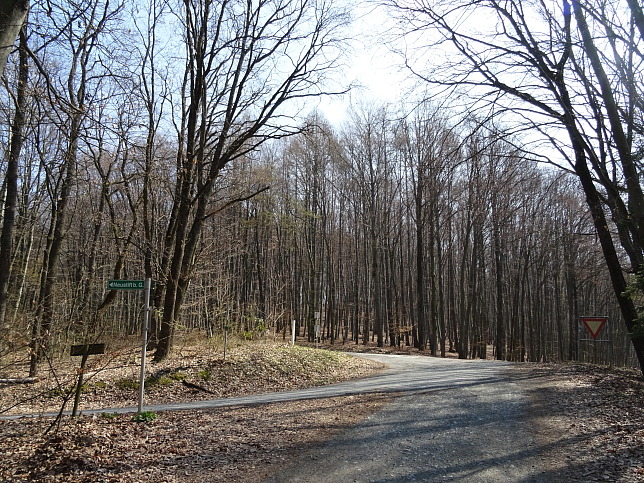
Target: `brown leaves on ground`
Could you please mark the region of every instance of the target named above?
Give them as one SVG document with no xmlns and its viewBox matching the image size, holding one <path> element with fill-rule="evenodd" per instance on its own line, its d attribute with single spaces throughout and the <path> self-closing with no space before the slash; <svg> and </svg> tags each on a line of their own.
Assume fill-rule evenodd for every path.
<svg viewBox="0 0 644 483">
<path fill-rule="evenodd" d="M 42 435 L 47 421 L 33 420 L 3 421 L 1 425 L 1 445 L 5 456 L 0 462 L 0 480 L 15 482 L 52 481 L 77 482 L 259 482 L 302 451 L 330 438 L 333 433 L 366 417 L 384 404 L 389 396 L 371 395 L 339 397 L 308 401 L 284 402 L 252 407 L 234 407 L 200 411 L 160 413 L 154 421 L 143 423 L 131 422 L 132 415 L 100 415 L 68 421 L 54 434 Z"/>
<path fill-rule="evenodd" d="M 192 482 L 252 482 L 261 480 L 304 449 L 330 438 L 335 431 L 361 420 L 382 406 L 390 396 L 371 395 L 341 397 L 244 407 L 235 407 L 185 412 L 161 412 L 154 421 L 136 423 L 130 415 L 105 414 L 64 419 L 60 427 L 45 434 L 54 420 L 50 417 L 0 421 L 0 481 L 15 482 L 50 481 L 79 482 Z M 262 342 L 231 347 L 224 361 L 222 351 L 203 346 L 183 347 L 165 362 L 150 365 L 146 385 L 146 404 L 177 402 L 261 393 L 320 385 L 369 375 L 382 368 L 381 364 L 333 352 Z M 118 351 L 94 359 L 85 380 L 80 409 L 136 406 L 139 363 L 136 349 Z M 77 380 L 77 360 L 57 360 L 56 371 L 43 372 L 38 384 L 3 385 L 0 391 L 0 408 L 4 414 L 57 412 Z"/>
<path fill-rule="evenodd" d="M 514 372 L 521 385 L 529 394 L 531 402 L 531 416 L 547 466 L 560 477 L 560 481 L 583 482 L 644 482 L 644 381 L 640 372 L 633 370 L 577 364 L 516 365 Z"/>
<path fill-rule="evenodd" d="M 221 348 L 202 344 L 182 347 L 162 363 L 148 363 L 145 386 L 145 404 L 156 404 L 239 396 L 317 386 L 371 374 L 383 366 L 375 362 L 353 358 L 339 352 L 319 351 L 309 348 L 263 341 L 239 344 L 229 348 L 225 360 Z M 137 405 L 140 368 L 140 348 L 115 350 L 103 356 L 90 357 L 84 381 L 80 409 L 96 409 Z M 79 358 L 64 357 L 56 362 L 56 370 L 43 371 L 37 384 L 3 384 L 0 393 L 0 414 L 49 413 L 58 412 L 67 397 L 66 409 L 71 410 L 73 398 L 72 393 L 77 383 Z M 13 377 L 23 375 L 14 371 Z M 25 362 L 23 371 L 28 370 Z"/>
</svg>

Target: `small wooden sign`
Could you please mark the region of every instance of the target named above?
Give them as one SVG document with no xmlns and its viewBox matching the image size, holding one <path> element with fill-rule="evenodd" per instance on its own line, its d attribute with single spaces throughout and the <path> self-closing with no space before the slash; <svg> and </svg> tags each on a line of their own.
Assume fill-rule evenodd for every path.
<svg viewBox="0 0 644 483">
<path fill-rule="evenodd" d="M 70 356 L 79 356 L 90 355 L 105 354 L 105 343 L 99 343 L 97 344 L 71 345 Z"/>
<path fill-rule="evenodd" d="M 105 343 L 94 344 L 71 345 L 70 356 L 82 356 L 81 365 L 78 374 L 78 381 L 76 387 L 73 410 L 72 411 L 72 417 L 76 416 L 78 410 L 83 381 L 85 366 L 89 355 L 105 354 Z"/>
</svg>

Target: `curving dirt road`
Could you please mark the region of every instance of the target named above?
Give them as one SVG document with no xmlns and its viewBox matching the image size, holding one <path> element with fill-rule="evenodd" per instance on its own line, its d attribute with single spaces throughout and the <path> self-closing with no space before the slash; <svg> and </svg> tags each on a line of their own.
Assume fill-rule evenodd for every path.
<svg viewBox="0 0 644 483">
<path fill-rule="evenodd" d="M 537 482 L 560 481 L 546 467 L 526 416 L 529 409 L 528 398 L 521 388 L 507 373 L 508 363 L 493 361 L 445 359 L 405 355 L 361 354 L 353 355 L 384 362 L 389 368 L 375 376 L 333 385 L 301 390 L 190 403 L 149 406 L 145 409 L 156 411 L 206 408 L 336 396 L 340 395 L 389 392 L 398 394 L 390 405 L 322 446 L 299 456 L 294 463 L 268 479 L 266 483 L 404 482 L 409 481 L 433 482 L 450 481 L 475 482 Z M 113 411 L 136 411 L 135 407 Z"/>
<path fill-rule="evenodd" d="M 362 422 L 347 429 L 335 438 L 321 446 L 297 456 L 294 463 L 268 478 L 265 483 L 300 482 L 330 483 L 347 482 L 397 482 L 412 481 L 433 482 L 452 481 L 475 482 L 538 482 L 559 481 L 556 474 L 551 474 L 540 456 L 540 449 L 532 432 L 527 416 L 529 397 L 509 374 L 507 362 L 445 359 L 406 355 L 362 354 L 353 355 L 383 362 L 389 367 L 373 377 L 309 389 L 196 402 L 146 406 L 145 410 L 158 411 L 190 410 L 239 405 L 250 405 L 355 394 L 396 393 L 391 403 Z M 85 414 L 107 412 L 137 412 L 137 407 L 85 410 Z"/>
<path fill-rule="evenodd" d="M 539 455 L 539 450 L 526 419 L 527 398 L 518 385 L 508 377 L 502 362 L 443 359 L 412 356 L 359 355 L 387 363 L 389 369 L 384 375 L 352 383 L 357 392 L 371 386 L 371 390 L 403 392 L 391 404 L 324 445 L 300 456 L 295 463 L 268 479 L 266 483 L 287 482 L 314 483 L 349 482 L 400 482 L 411 481 L 432 482 L 451 481 L 474 482 L 538 482 L 557 481 L 557 476 L 549 473 Z"/>
</svg>

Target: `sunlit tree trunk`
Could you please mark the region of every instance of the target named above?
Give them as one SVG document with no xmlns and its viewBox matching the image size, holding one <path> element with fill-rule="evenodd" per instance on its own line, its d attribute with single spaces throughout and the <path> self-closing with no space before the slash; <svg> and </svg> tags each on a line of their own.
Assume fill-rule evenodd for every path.
<svg viewBox="0 0 644 483">
<path fill-rule="evenodd" d="M 18 200 L 18 184 L 19 170 L 18 166 L 25 134 L 26 113 L 28 97 L 27 93 L 29 70 L 26 30 L 22 29 L 20 36 L 20 43 L 18 61 L 18 80 L 14 116 L 11 128 L 11 137 L 5 177 L 5 184 L 4 209 L 2 219 L 2 230 L 0 234 L 0 341 L 4 334 L 7 323 L 8 287 L 11 269 L 13 237 Z M 3 40 L 0 36 L 0 46 Z"/>
<path fill-rule="evenodd" d="M 7 59 L 13 48 L 13 46 L 27 17 L 30 2 L 26 0 L 8 0 L 0 2 L 0 75 L 1 77 L 7 63 Z"/>
</svg>

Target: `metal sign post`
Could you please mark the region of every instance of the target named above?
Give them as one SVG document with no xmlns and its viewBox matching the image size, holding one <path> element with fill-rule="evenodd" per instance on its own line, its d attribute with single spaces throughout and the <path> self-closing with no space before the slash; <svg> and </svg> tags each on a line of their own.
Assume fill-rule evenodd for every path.
<svg viewBox="0 0 644 483">
<path fill-rule="evenodd" d="M 145 368 L 146 361 L 147 339 L 151 311 L 150 306 L 151 278 L 145 279 L 145 285 L 144 320 L 142 326 L 142 333 L 141 337 L 142 341 L 141 354 L 141 364 L 139 386 L 138 411 L 140 414 L 143 410 L 144 398 Z"/>
<path fill-rule="evenodd" d="M 317 350 L 320 340 L 320 312 L 316 311 L 314 315 L 315 319 L 314 333 L 315 341 L 316 345 L 315 346 Z"/>
<path fill-rule="evenodd" d="M 605 342 L 609 343 L 608 347 L 609 353 L 609 360 L 613 362 L 613 346 L 610 333 L 606 334 L 607 330 L 604 328 L 608 326 L 609 316 L 579 316 L 578 333 L 578 341 L 579 343 L 583 342 L 592 343 L 593 352 L 592 357 L 594 361 L 597 357 L 597 342 Z M 587 335 L 582 337 L 582 333 L 586 334 L 586 333 L 590 334 L 590 339 Z M 598 338 L 603 331 L 604 335 L 603 338 Z M 586 331 L 583 330 L 584 327 Z"/>
<path fill-rule="evenodd" d="M 145 290 L 144 315 L 141 336 L 142 341 L 141 356 L 141 363 L 139 384 L 138 407 L 138 412 L 141 413 L 143 408 L 144 398 L 145 367 L 146 357 L 147 337 L 151 312 L 150 304 L 151 282 L 151 277 L 144 280 L 108 280 L 108 290 Z"/>
</svg>

